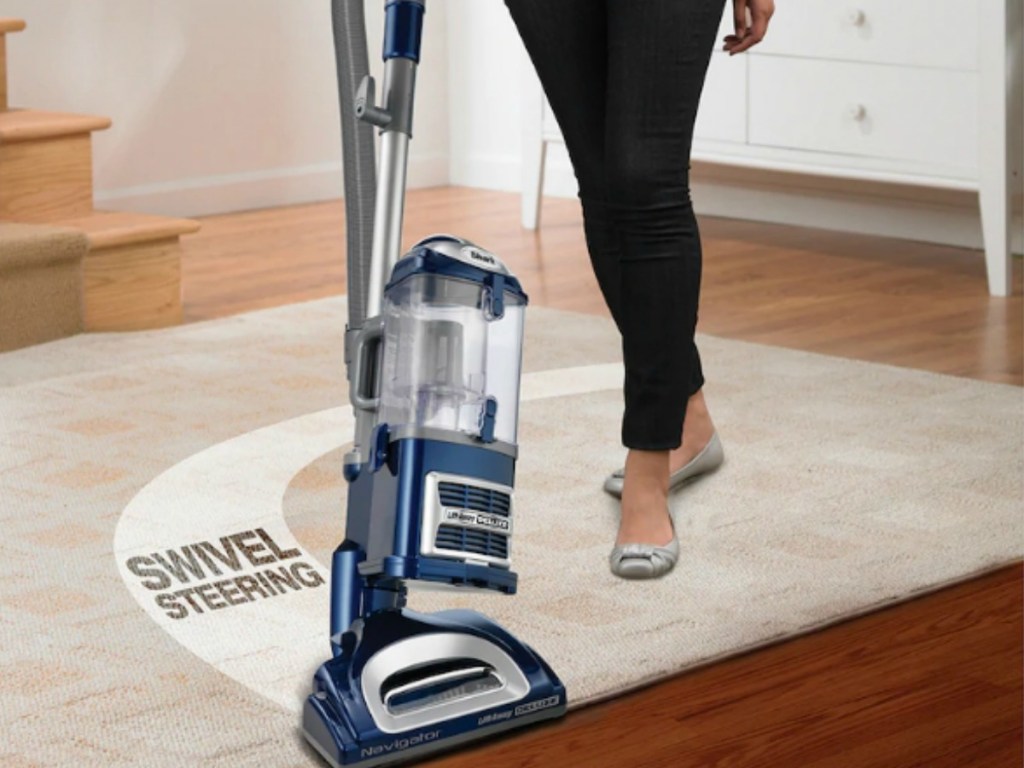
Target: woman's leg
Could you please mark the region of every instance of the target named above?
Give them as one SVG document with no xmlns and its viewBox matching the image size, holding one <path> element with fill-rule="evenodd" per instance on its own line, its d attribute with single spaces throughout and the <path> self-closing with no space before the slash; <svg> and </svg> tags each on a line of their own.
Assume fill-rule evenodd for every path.
<svg viewBox="0 0 1024 768">
<path fill-rule="evenodd" d="M 605 115 L 607 80 L 607 24 L 604 0 L 504 0 L 522 39 L 559 125 L 581 189 L 603 189 L 605 174 Z"/>
<path fill-rule="evenodd" d="M 505 0 L 540 80 L 565 142 L 578 183 L 588 250 L 597 281 L 614 320 L 618 325 L 620 303 L 618 241 L 609 211 L 604 202 L 606 191 L 606 113 L 608 46 L 608 29 L 605 0 Z"/>
<path fill-rule="evenodd" d="M 665 513 L 669 451 L 680 448 L 688 405 L 704 383 L 694 342 L 702 264 L 701 242 L 689 195 L 689 163 L 696 112 L 724 4 L 723 0 L 607 0 L 609 40 L 606 145 L 606 201 L 619 238 L 619 318 L 626 369 L 625 400 L 622 439 L 631 452 L 627 459 L 619 542 L 639 541 L 660 544 L 671 539 L 671 526 Z M 666 482 L 654 482 L 654 474 L 665 470 Z"/>
<path fill-rule="evenodd" d="M 693 114 L 669 122 L 668 131 L 683 135 L 672 142 L 672 154 L 653 146 L 646 154 L 655 172 L 637 168 L 659 187 L 685 193 L 680 217 L 651 216 L 645 209 L 648 200 L 634 196 L 635 184 L 609 189 L 610 177 L 619 184 L 632 156 L 629 148 L 619 157 L 608 158 L 608 152 L 621 152 L 621 143 L 643 135 L 630 121 L 615 120 L 609 106 L 609 33 L 621 42 L 632 33 L 643 46 L 634 24 L 627 33 L 608 21 L 608 0 L 506 0 L 562 131 L 579 184 L 588 248 L 598 282 L 614 319 L 622 332 L 629 379 L 639 380 L 641 394 L 651 367 L 659 365 L 638 341 L 636 330 L 645 326 L 634 305 L 648 303 L 648 296 L 632 297 L 629 306 L 623 308 L 623 288 L 645 291 L 642 273 L 655 273 L 654 283 L 661 281 L 658 271 L 635 266 L 645 258 L 625 259 L 619 209 L 639 208 L 639 215 L 625 216 L 627 224 L 654 224 L 641 233 L 641 243 L 659 239 L 658 229 L 681 230 L 698 249 L 676 247 L 666 260 L 661 243 L 653 251 L 656 261 L 668 261 L 670 282 L 660 292 L 662 309 L 675 304 L 692 305 L 693 322 L 667 317 L 669 322 L 646 330 L 647 341 L 656 343 L 663 336 L 686 339 L 685 352 L 666 369 L 666 380 L 683 383 L 667 412 L 637 410 L 637 386 L 623 422 L 623 441 L 631 448 L 638 433 L 647 444 L 652 439 L 642 423 L 663 424 L 661 456 L 645 456 L 646 451 L 634 451 L 630 463 L 633 488 L 646 489 L 659 484 L 654 480 L 683 465 L 705 445 L 712 428 L 700 391 L 703 381 L 699 355 L 691 337 L 697 305 L 692 289 L 699 286 L 699 241 L 689 205 L 686 178 Z M 620 541 L 662 541 L 671 530 L 662 505 L 653 530 L 638 529 L 635 536 L 620 536 Z M 669 174 L 670 186 L 661 179 L 660 162 L 671 163 L 673 153 L 679 156 L 682 187 L 677 174 Z M 632 73 L 619 67 L 618 78 L 641 77 L 652 62 L 640 56 Z M 671 14 L 672 22 L 668 49 L 687 39 L 687 35 L 678 36 L 679 14 Z M 668 0 L 643 4 L 637 14 L 661 15 Z M 679 439 L 683 418 L 688 413 L 691 425 L 681 446 Z M 675 5 L 708 6 L 707 0 L 676 0 Z M 663 80 L 676 77 L 678 66 L 669 66 L 662 74 Z M 685 290 L 665 301 L 663 296 L 690 285 L 689 298 Z M 669 94 L 672 102 L 687 101 L 687 94 Z M 624 91 L 615 100 L 617 109 L 626 102 Z M 644 109 L 644 104 L 632 103 L 630 109 Z M 679 446 L 669 459 L 666 449 Z M 624 510 L 625 523 L 634 518 Z M 609 173 L 609 158 L 616 173 Z M 666 400 L 663 386 L 659 398 Z M 720 16 L 722 0 L 715 12 Z"/>
<path fill-rule="evenodd" d="M 562 131 L 578 182 L 588 249 L 598 282 L 613 318 L 621 330 L 622 281 L 620 237 L 608 202 L 606 151 L 608 142 L 607 114 L 608 25 L 606 0 L 505 0 L 522 38 Z M 690 380 L 686 387 L 686 396 L 693 396 L 701 389 L 704 381 L 697 347 L 690 343 Z"/>
<path fill-rule="evenodd" d="M 724 6 L 723 0 L 607 0 L 609 40 L 606 143 L 607 201 L 619 240 L 619 319 L 622 326 L 627 378 L 623 441 L 628 448 L 643 450 L 671 450 L 679 445 L 688 395 L 694 394 L 700 362 L 693 343 L 699 297 L 702 261 L 700 236 L 690 199 L 689 168 L 694 122 L 705 74 Z"/>
</svg>

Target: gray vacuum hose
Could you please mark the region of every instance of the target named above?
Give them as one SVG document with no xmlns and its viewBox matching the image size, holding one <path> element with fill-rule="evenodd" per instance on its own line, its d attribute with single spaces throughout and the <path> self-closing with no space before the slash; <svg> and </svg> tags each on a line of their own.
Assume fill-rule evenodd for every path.
<svg viewBox="0 0 1024 768">
<path fill-rule="evenodd" d="M 373 126 L 358 119 L 355 113 L 355 101 L 358 88 L 364 77 L 369 74 L 369 64 L 363 0 L 332 0 L 332 17 L 339 91 L 344 173 L 344 191 L 347 245 L 347 266 L 349 333 L 353 333 L 362 327 L 366 318 L 367 297 L 373 236 L 376 189 L 376 165 Z M 350 361 L 346 342 L 346 363 Z"/>
</svg>

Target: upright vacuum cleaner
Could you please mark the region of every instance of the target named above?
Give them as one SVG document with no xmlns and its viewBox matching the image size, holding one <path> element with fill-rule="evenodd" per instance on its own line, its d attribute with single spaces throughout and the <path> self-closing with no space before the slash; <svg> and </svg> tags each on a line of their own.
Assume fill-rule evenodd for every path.
<svg viewBox="0 0 1024 768">
<path fill-rule="evenodd" d="M 303 733 L 331 766 L 368 766 L 405 760 L 565 713 L 565 688 L 540 655 L 485 616 L 465 609 L 419 614 L 405 607 L 409 582 L 515 593 L 518 582 L 510 561 L 515 509 L 513 489 L 524 311 L 528 300 L 519 282 L 495 255 L 458 236 L 436 235 L 423 240 L 399 260 L 408 151 L 425 0 L 387 0 L 382 103 L 376 104 L 374 79 L 369 76 L 363 0 L 332 0 L 341 99 L 348 240 L 349 320 L 346 336 L 346 364 L 356 423 L 355 442 L 343 465 L 349 488 L 346 537 L 334 553 L 332 564 L 330 639 L 334 656 L 317 670 L 303 713 Z M 374 126 L 381 132 L 379 185 L 374 160 Z"/>
</svg>

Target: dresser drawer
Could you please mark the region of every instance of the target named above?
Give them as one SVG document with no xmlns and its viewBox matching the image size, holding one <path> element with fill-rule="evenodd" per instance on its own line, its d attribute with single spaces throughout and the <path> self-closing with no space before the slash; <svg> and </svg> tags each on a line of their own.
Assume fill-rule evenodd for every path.
<svg viewBox="0 0 1024 768">
<path fill-rule="evenodd" d="M 767 36 L 755 50 L 763 54 L 776 54 L 840 60 L 944 68 L 968 71 L 977 71 L 979 62 L 979 16 L 976 0 L 806 0 L 781 0 L 778 5 Z"/>
<path fill-rule="evenodd" d="M 978 169 L 978 76 L 974 73 L 771 57 L 750 57 L 749 134 L 750 144 L 890 159 L 925 165 L 947 175 L 973 175 Z"/>
<path fill-rule="evenodd" d="M 712 57 L 702 95 L 695 127 L 695 138 L 743 143 L 747 141 L 747 58 L 742 56 L 730 57 L 723 53 L 714 53 Z"/>
</svg>

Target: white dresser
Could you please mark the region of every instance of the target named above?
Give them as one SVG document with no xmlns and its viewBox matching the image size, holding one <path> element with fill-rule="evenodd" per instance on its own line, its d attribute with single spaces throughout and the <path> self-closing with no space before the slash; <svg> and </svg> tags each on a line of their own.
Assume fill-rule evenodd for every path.
<svg viewBox="0 0 1024 768">
<path fill-rule="evenodd" d="M 1021 0 L 777 0 L 778 11 L 766 40 L 748 54 L 731 57 L 716 50 L 709 72 L 695 134 L 694 160 L 742 167 L 978 192 L 980 200 L 990 292 L 1005 296 L 1010 289 L 1010 228 L 1013 189 L 1019 182 L 1011 167 L 1011 142 L 1024 142 L 1018 114 L 1012 114 L 1011 88 L 1019 85 L 1021 23 Z M 536 227 L 546 142 L 560 139 L 555 122 L 539 94 L 536 108 L 527 117 L 523 217 L 525 226 Z M 719 39 L 732 30 L 728 8 Z"/>
</svg>

